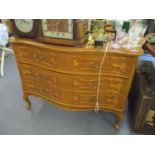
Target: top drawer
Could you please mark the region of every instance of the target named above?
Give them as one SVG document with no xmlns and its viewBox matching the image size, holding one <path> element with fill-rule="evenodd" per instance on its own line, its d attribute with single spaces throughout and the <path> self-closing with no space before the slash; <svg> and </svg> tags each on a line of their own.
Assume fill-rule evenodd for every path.
<svg viewBox="0 0 155 155">
<path fill-rule="evenodd" d="M 22 46 L 18 46 L 17 50 L 15 50 L 15 51 L 17 55 L 17 61 L 28 63 L 33 63 L 40 66 L 40 65 L 42 66 L 55 68 L 56 64 L 56 54 L 52 52 L 48 51 L 45 51 L 38 48 L 32 47 Z"/>
<path fill-rule="evenodd" d="M 38 66 L 45 67 L 49 69 L 54 69 L 60 71 L 68 72 L 73 73 L 94 74 L 98 74 L 103 54 L 104 53 L 99 54 L 85 53 L 69 53 L 59 52 L 52 50 L 46 50 L 35 47 L 19 46 L 18 45 L 18 50 L 15 51 L 17 55 L 17 60 L 21 62 L 30 63 Z M 116 55 L 108 54 L 107 52 L 107 57 L 106 55 L 105 61 L 102 67 L 102 73 L 115 74 L 119 75 L 128 76 L 131 70 L 133 63 L 133 58 L 131 57 L 124 56 L 120 55 Z"/>
</svg>

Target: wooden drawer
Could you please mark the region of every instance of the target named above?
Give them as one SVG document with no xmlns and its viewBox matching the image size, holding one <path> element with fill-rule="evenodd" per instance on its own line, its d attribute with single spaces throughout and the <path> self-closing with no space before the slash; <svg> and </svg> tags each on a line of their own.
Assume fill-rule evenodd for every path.
<svg viewBox="0 0 155 155">
<path fill-rule="evenodd" d="M 55 53 L 51 52 L 47 50 L 47 51 L 42 50 L 38 48 L 29 47 L 25 46 L 18 46 L 18 49 L 16 53 L 18 58 L 18 61 L 28 63 L 32 63 L 40 66 L 44 66 L 50 68 L 55 68 L 56 64 L 56 57 Z"/>
<path fill-rule="evenodd" d="M 53 69 L 69 73 L 90 74 L 98 74 L 101 61 L 103 54 L 104 53 L 98 54 L 100 53 L 96 54 L 82 53 L 84 54 L 69 53 L 57 52 L 53 50 L 45 50 L 37 48 L 24 46 L 19 46 L 17 52 L 17 56 L 19 57 L 18 61 L 23 62 L 30 63 L 38 66 L 45 67 L 49 69 Z M 119 55 L 120 56 L 110 54 L 108 52 L 103 66 L 102 73 L 109 74 L 122 75 L 126 77 L 129 75 L 133 64 L 133 58 Z"/>
<path fill-rule="evenodd" d="M 43 69 L 39 67 L 33 66 L 32 65 L 20 64 L 20 70 L 24 81 L 25 80 L 37 81 L 36 82 L 45 84 L 49 86 L 66 89 L 77 91 L 97 91 L 98 77 L 99 76 L 93 75 L 89 76 L 87 75 L 83 75 L 65 74 L 56 72 Z M 115 94 L 124 93 L 126 89 L 126 85 L 128 81 L 127 79 L 120 78 L 116 77 L 102 76 L 101 81 L 100 89 L 105 92 Z"/>
<path fill-rule="evenodd" d="M 24 83 L 24 91 L 31 94 L 40 96 L 55 101 L 60 102 L 64 104 L 68 104 L 72 106 L 76 105 L 85 106 L 85 105 L 93 107 L 92 106 L 96 107 L 95 106 L 96 102 L 96 93 L 92 92 L 83 92 L 83 93 L 71 91 L 63 90 L 64 89 L 51 88 L 44 85 L 38 84 L 40 83 L 35 83 L 31 81 L 26 81 L 28 82 Z M 122 101 L 121 96 L 116 95 L 114 94 L 106 93 L 102 93 L 101 95 L 100 93 L 99 100 L 100 106 L 106 106 L 114 108 L 114 107 L 118 107 L 120 102 Z"/>
<path fill-rule="evenodd" d="M 117 56 L 109 54 L 108 53 L 103 64 L 102 69 L 102 73 L 109 74 L 122 75 L 128 77 L 128 76 L 130 73 L 132 67 L 133 61 L 134 60 L 130 57 L 121 56 Z M 103 54 L 82 54 L 77 55 L 75 54 L 72 59 L 72 64 L 73 68 L 72 68 L 74 72 L 79 72 L 92 73 L 96 73 L 98 74 L 101 62 L 101 60 L 103 56 Z"/>
</svg>

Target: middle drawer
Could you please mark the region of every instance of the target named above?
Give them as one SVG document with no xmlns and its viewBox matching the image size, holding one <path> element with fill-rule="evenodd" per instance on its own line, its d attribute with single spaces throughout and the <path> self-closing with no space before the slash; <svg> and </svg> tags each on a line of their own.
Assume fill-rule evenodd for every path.
<svg viewBox="0 0 155 155">
<path fill-rule="evenodd" d="M 51 71 L 34 66 L 25 64 L 21 64 L 18 66 L 22 69 L 20 69 L 23 79 L 23 80 L 27 81 L 25 80 L 35 81 L 39 83 L 45 84 L 49 86 L 68 90 L 79 91 L 94 91 L 96 92 L 98 84 L 98 76 L 96 75 L 80 75 L 68 74 Z M 126 87 L 125 87 L 128 81 L 127 79 L 116 77 L 108 76 L 104 75 L 103 77 L 102 75 L 101 81 L 100 90 L 105 92 L 115 94 L 124 93 Z"/>
</svg>

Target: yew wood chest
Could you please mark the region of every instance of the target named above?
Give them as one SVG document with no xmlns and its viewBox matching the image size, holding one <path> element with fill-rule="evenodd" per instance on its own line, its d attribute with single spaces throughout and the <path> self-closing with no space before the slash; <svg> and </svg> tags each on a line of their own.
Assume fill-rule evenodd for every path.
<svg viewBox="0 0 155 155">
<path fill-rule="evenodd" d="M 96 103 L 96 98 L 98 83 L 99 69 L 103 55 L 105 51 L 104 47 L 98 52 L 96 48 L 87 46 L 81 47 L 77 47 L 59 46 L 48 44 L 40 43 L 26 39 L 15 38 L 11 38 L 10 42 L 11 41 L 15 55 L 21 79 L 23 91 L 23 98 L 26 102 L 27 109 L 31 109 L 31 104 L 28 96 L 31 95 L 37 96 L 47 100 L 51 103 L 63 108 L 71 110 L 94 110 Z M 102 67 L 101 74 L 99 97 L 99 110 L 113 112 L 116 116 L 115 127 L 119 128 L 122 119 L 126 108 L 126 103 L 130 87 L 134 74 L 138 56 L 143 54 L 143 49 L 135 49 L 134 51 L 130 51 L 121 49 L 109 49 L 107 53 Z"/>
</svg>

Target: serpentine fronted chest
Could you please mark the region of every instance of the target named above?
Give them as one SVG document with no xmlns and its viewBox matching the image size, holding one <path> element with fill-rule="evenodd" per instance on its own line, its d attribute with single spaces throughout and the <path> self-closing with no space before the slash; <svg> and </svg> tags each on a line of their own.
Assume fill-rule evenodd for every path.
<svg viewBox="0 0 155 155">
<path fill-rule="evenodd" d="M 63 108 L 73 110 L 94 110 L 96 103 L 96 99 L 98 83 L 99 69 L 101 62 L 105 50 L 104 46 L 99 52 L 93 47 L 88 46 L 79 48 L 75 47 L 62 46 L 50 45 L 33 41 L 27 39 L 11 38 L 10 42 L 11 42 L 13 47 L 22 83 L 23 93 L 23 98 L 26 102 L 27 109 L 31 109 L 31 104 L 28 96 L 31 95 L 37 96 L 47 100 L 51 103 Z M 100 88 L 99 95 L 99 110 L 113 112 L 116 116 L 115 127 L 119 128 L 122 119 L 126 108 L 126 103 L 130 87 L 134 74 L 138 56 L 144 53 L 142 49 L 137 49 L 137 51 L 131 51 L 120 49 L 109 49 L 106 55 L 104 63 L 102 67 Z"/>
</svg>

